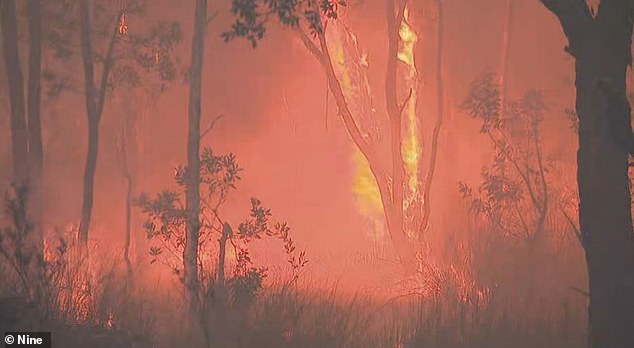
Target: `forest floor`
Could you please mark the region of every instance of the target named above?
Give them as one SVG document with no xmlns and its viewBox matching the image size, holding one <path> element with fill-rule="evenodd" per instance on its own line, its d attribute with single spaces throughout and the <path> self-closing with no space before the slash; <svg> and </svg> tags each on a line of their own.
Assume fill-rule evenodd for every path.
<svg viewBox="0 0 634 348">
<path fill-rule="evenodd" d="M 336 290 L 329 292 L 302 290 L 292 287 L 267 287 L 251 302 L 238 303 L 235 299 L 220 300 L 218 296 L 207 299 L 200 314 L 193 316 L 186 314 L 184 302 L 176 295 L 158 295 L 147 289 L 140 292 L 108 296 L 102 290 L 98 306 L 94 306 L 84 318 L 61 318 L 61 313 L 50 313 L 46 315 L 34 305 L 14 297 L 6 297 L 0 301 L 0 331 L 51 331 L 53 347 L 148 347 L 166 348 L 186 346 L 197 347 L 257 348 L 316 347 L 354 347 L 399 348 L 419 347 L 442 348 L 464 347 L 474 348 L 585 347 L 585 335 L 582 303 L 547 304 L 542 301 L 526 304 L 509 298 L 502 300 L 490 298 L 483 302 L 461 300 L 447 293 L 437 298 L 405 297 L 389 301 L 379 300 L 363 295 L 338 295 Z"/>
</svg>

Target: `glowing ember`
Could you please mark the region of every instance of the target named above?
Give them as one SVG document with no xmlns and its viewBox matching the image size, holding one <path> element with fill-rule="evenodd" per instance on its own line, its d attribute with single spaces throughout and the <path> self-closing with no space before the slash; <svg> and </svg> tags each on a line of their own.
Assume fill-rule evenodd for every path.
<svg viewBox="0 0 634 348">
<path fill-rule="evenodd" d="M 124 11 L 121 15 L 119 24 L 118 31 L 121 36 L 125 36 L 127 34 L 128 30 L 127 16 L 125 12 Z"/>
<path fill-rule="evenodd" d="M 110 329 L 113 328 L 114 318 L 114 314 L 111 312 L 109 312 L 107 316 L 107 319 L 105 324 L 106 328 Z"/>
</svg>

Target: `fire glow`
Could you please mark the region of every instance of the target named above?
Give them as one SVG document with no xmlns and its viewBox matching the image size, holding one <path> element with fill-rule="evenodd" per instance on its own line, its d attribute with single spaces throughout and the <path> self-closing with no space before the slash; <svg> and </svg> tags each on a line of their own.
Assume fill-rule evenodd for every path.
<svg viewBox="0 0 634 348">
<path fill-rule="evenodd" d="M 418 119 L 416 114 L 418 85 L 417 78 L 418 74 L 415 64 L 415 55 L 414 57 L 415 46 L 418 40 L 418 36 L 408 22 L 409 20 L 409 9 L 405 6 L 403 19 L 399 28 L 400 47 L 397 58 L 406 65 L 407 69 L 404 79 L 405 85 L 410 92 L 410 96 L 407 100 L 406 111 L 407 118 L 406 127 L 406 137 L 402 144 L 402 155 L 406 170 L 407 180 L 407 184 L 409 191 L 409 199 L 404 201 L 404 205 L 408 205 L 408 201 L 413 199 L 420 194 L 419 189 L 419 179 L 418 175 L 420 168 L 420 154 L 422 150 L 418 136 L 419 132 Z"/>
</svg>

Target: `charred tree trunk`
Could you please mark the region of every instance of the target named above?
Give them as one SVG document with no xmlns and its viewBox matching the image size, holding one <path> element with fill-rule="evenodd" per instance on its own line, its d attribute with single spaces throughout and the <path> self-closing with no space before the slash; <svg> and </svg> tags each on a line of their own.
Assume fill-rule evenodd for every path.
<svg viewBox="0 0 634 348">
<path fill-rule="evenodd" d="M 125 208 L 126 212 L 125 229 L 125 244 L 124 257 L 126 264 L 128 278 L 128 282 L 130 282 L 132 278 L 132 263 L 130 258 L 131 238 L 131 230 L 132 208 L 132 203 L 133 199 L 132 194 L 132 177 L 126 165 L 124 176 L 125 176 L 126 186 L 126 197 Z"/>
<path fill-rule="evenodd" d="M 391 175 L 392 179 L 391 190 L 391 203 L 383 207 L 391 217 L 388 225 L 392 234 L 405 235 L 403 240 L 396 247 L 404 263 L 415 263 L 415 255 L 407 249 L 414 247 L 407 242 L 404 220 L 403 208 L 404 196 L 405 166 L 403 161 L 402 144 L 402 118 L 403 108 L 399 106 L 397 82 L 397 69 L 399 41 L 399 29 L 404 16 L 406 1 L 404 1 L 397 7 L 394 0 L 386 0 L 387 10 L 388 54 L 385 81 L 386 105 L 390 123 L 390 150 L 392 162 Z"/>
<path fill-rule="evenodd" d="M 132 282 L 132 263 L 130 257 L 132 226 L 133 183 L 132 175 L 129 164 L 128 151 L 129 123 L 131 123 L 130 118 L 134 117 L 133 113 L 130 111 L 130 107 L 126 102 L 127 115 L 126 119 L 122 121 L 121 137 L 120 158 L 125 184 L 125 233 L 124 256 L 124 260 L 126 264 L 127 274 L 126 285 L 129 289 Z"/>
<path fill-rule="evenodd" d="M 43 156 L 43 151 L 40 110 L 41 112 L 41 75 L 42 53 L 42 36 L 40 4 L 40 0 L 28 0 L 27 6 L 29 29 L 29 65 L 27 105 L 28 109 L 28 138 L 29 166 L 30 174 L 29 178 L 30 190 L 29 211 L 34 229 L 34 241 L 39 251 L 43 250 L 43 230 L 41 216 Z"/>
<path fill-rule="evenodd" d="M 558 17 L 569 42 L 567 50 L 576 59 L 576 108 L 579 119 L 578 182 L 580 202 L 579 209 L 579 219 L 588 270 L 590 302 L 589 306 L 590 344 L 593 348 L 625 348 L 634 346 L 634 247 L 627 159 L 627 153 L 610 130 L 616 125 L 623 127 L 631 133 L 630 107 L 624 97 L 618 114 L 609 115 L 606 111 L 610 106 L 598 87 L 605 82 L 616 94 L 625 95 L 626 70 L 631 63 L 632 11 L 629 0 L 603 0 L 595 17 L 593 17 L 584 0 L 567 1 L 541 0 L 544 5 Z"/>
<path fill-rule="evenodd" d="M 507 0 L 505 11 L 504 27 L 503 31 L 499 78 L 500 78 L 500 115 L 505 115 L 506 103 L 508 88 L 508 81 L 507 77 L 508 73 L 508 63 L 510 52 L 510 44 L 511 32 L 513 24 L 513 16 L 515 4 L 515 0 Z"/>
<path fill-rule="evenodd" d="M 12 1 L 3 1 L 0 3 L 2 35 L 5 67 L 8 80 L 10 107 L 10 119 L 12 147 L 13 175 L 13 180 L 18 187 L 25 185 L 28 177 L 28 135 L 25 115 L 24 92 L 23 80 L 20 66 L 19 55 L 17 40 L 17 20 L 16 2 Z"/>
<path fill-rule="evenodd" d="M 39 182 L 42 173 L 43 161 L 43 150 L 40 111 L 41 101 L 41 74 L 42 52 L 42 36 L 40 4 L 40 0 L 29 0 L 27 4 L 29 31 L 29 65 L 28 88 L 28 98 L 27 102 L 28 108 L 29 157 L 30 159 L 31 179 L 35 182 Z"/>
<path fill-rule="evenodd" d="M 27 192 L 26 203 L 27 214 L 23 223 L 28 223 L 28 242 L 39 259 L 41 258 L 43 238 L 40 220 L 40 183 L 43 161 L 40 114 L 41 39 L 41 29 L 40 4 L 39 0 L 28 0 L 27 7 L 29 38 L 28 74 L 28 87 L 27 108 L 25 108 L 25 94 L 23 78 L 20 65 L 17 32 L 17 12 L 15 2 L 2 2 L 1 7 L 4 58 L 8 81 L 11 112 L 11 126 L 13 157 L 14 182 L 18 188 Z"/>
<path fill-rule="evenodd" d="M 83 186 L 83 197 L 79 236 L 80 242 L 83 245 L 87 244 L 88 232 L 92 213 L 94 177 L 96 166 L 96 160 L 98 152 L 98 133 L 99 118 L 96 112 L 96 93 L 94 83 L 94 72 L 90 21 L 89 0 L 82 0 L 80 6 L 80 37 L 85 79 L 85 98 L 88 123 L 88 147 L 84 171 Z"/>
<path fill-rule="evenodd" d="M 187 158 L 186 211 L 187 218 L 186 225 L 186 238 L 183 258 L 184 266 L 184 280 L 188 293 L 192 313 L 198 309 L 199 278 L 198 273 L 198 253 L 200 221 L 200 160 L 199 156 L 200 148 L 201 95 L 202 83 L 202 69 L 204 49 L 204 41 L 206 25 L 207 0 L 196 0 L 194 30 L 192 41 L 191 65 L 189 75 L 188 137 Z"/>
<path fill-rule="evenodd" d="M 219 248 L 218 265 L 217 282 L 219 288 L 223 288 L 225 283 L 225 275 L 226 253 L 226 244 L 232 233 L 231 226 L 224 222 L 223 227 L 222 235 L 219 241 Z"/>
<path fill-rule="evenodd" d="M 436 67 L 436 87 L 437 109 L 437 116 L 435 125 L 433 130 L 431 142 L 430 158 L 423 188 L 423 215 L 419 230 L 421 234 L 428 228 L 431 216 L 431 191 L 435 173 L 439 144 L 440 133 L 445 113 L 444 76 L 444 22 L 443 3 L 441 0 L 437 0 L 436 3 L 438 17 L 437 28 L 437 44 Z"/>
<path fill-rule="evenodd" d="M 87 243 L 91 220 L 94 196 L 94 184 L 97 162 L 99 143 L 99 127 L 104 106 L 108 79 L 113 63 L 113 57 L 114 45 L 117 39 L 119 23 L 124 12 L 120 12 L 113 26 L 114 27 L 103 62 L 99 88 L 95 85 L 93 48 L 91 38 L 90 0 L 82 0 L 80 4 L 80 40 L 85 79 L 85 99 L 88 129 L 88 146 L 84 171 L 83 184 L 83 196 L 79 236 L 80 244 L 85 247 Z"/>
</svg>

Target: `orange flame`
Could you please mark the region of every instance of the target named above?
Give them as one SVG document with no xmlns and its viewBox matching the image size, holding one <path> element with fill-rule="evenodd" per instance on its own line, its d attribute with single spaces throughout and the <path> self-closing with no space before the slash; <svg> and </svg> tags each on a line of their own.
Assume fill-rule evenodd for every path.
<svg viewBox="0 0 634 348">
<path fill-rule="evenodd" d="M 365 105 L 353 104 L 361 97 L 360 94 L 371 94 L 369 83 L 362 75 L 356 74 L 369 66 L 367 54 L 362 53 L 357 57 L 347 57 L 344 39 L 356 46 L 357 38 L 351 33 L 334 24 L 329 29 L 329 47 L 334 67 L 339 79 L 343 91 L 352 109 L 374 111 L 374 109 Z M 376 242 L 385 240 L 385 224 L 383 214 L 383 206 L 378 186 L 367 161 L 357 147 L 353 147 L 352 161 L 355 173 L 353 179 L 352 190 L 356 198 L 357 209 L 367 219 L 371 226 L 369 237 Z M 350 71 L 351 67 L 357 70 Z"/>
<path fill-rule="evenodd" d="M 402 154 L 406 169 L 408 196 L 411 200 L 419 194 L 419 180 L 418 176 L 421 158 L 421 147 L 419 139 L 419 130 L 418 119 L 416 114 L 417 100 L 417 69 L 415 65 L 415 56 L 414 51 L 415 45 L 418 40 L 418 36 L 409 24 L 409 11 L 407 7 L 404 10 L 404 16 L 399 28 L 400 48 L 396 57 L 408 67 L 404 79 L 408 90 L 411 90 L 411 97 L 407 100 L 406 137 L 402 143 Z M 408 205 L 408 200 L 403 204 Z"/>
<path fill-rule="evenodd" d="M 119 23 L 118 31 L 121 36 L 125 36 L 128 32 L 127 14 L 124 11 L 121 15 Z"/>
</svg>

